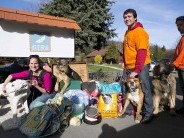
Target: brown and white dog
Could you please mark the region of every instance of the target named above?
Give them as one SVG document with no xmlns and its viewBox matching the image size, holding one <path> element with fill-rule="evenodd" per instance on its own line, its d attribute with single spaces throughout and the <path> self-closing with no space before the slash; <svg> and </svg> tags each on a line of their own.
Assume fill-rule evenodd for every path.
<svg viewBox="0 0 184 138">
<path fill-rule="evenodd" d="M 153 70 L 153 78 L 152 82 L 153 86 L 153 99 L 154 109 L 153 114 L 157 116 L 160 111 L 160 107 L 163 106 L 168 106 L 170 109 L 170 113 L 173 117 L 174 116 L 176 115 L 175 110 L 176 92 L 176 80 L 174 76 L 171 72 L 172 69 L 171 65 L 163 63 L 160 63 L 156 65 Z"/>
<path fill-rule="evenodd" d="M 141 114 L 143 103 L 144 95 L 142 91 L 141 84 L 140 80 L 137 78 L 131 78 L 127 79 L 127 85 L 129 89 L 126 95 L 125 103 L 121 114 L 124 114 L 130 102 L 136 107 L 135 121 L 136 123 L 140 123 L 141 117 L 140 112 Z"/>
<path fill-rule="evenodd" d="M 27 102 L 27 99 L 31 92 L 30 89 L 29 82 L 26 80 L 22 80 L 18 79 L 12 82 L 9 82 L 6 86 L 6 94 L 3 90 L 3 84 L 4 83 L 0 84 L 0 96 L 1 96 L 7 97 L 8 102 L 9 100 L 11 110 L 13 114 L 13 121 L 16 125 L 18 123 L 17 116 L 18 111 L 17 110 L 19 102 L 22 104 L 23 104 L 26 114 L 27 112 L 28 114 L 29 110 Z"/>
</svg>

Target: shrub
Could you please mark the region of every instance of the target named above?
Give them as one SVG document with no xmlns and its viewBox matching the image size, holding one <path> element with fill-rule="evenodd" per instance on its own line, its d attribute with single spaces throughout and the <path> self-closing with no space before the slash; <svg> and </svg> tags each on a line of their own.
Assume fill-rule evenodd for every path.
<svg viewBox="0 0 184 138">
<path fill-rule="evenodd" d="M 110 44 L 112 45 L 108 46 L 108 48 L 105 54 L 105 59 L 107 63 L 111 63 L 110 62 L 114 63 L 118 63 L 119 61 L 120 55 L 116 45 L 114 44 Z"/>
<path fill-rule="evenodd" d="M 102 56 L 100 55 L 96 55 L 94 58 L 95 63 L 98 64 L 102 63 Z"/>
</svg>

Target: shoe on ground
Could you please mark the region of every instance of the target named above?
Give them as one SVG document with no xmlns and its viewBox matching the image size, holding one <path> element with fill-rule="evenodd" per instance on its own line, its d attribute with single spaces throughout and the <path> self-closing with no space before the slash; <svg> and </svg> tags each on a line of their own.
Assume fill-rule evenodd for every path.
<svg viewBox="0 0 184 138">
<path fill-rule="evenodd" d="M 184 107 L 180 108 L 174 111 L 179 114 L 184 114 Z"/>
<path fill-rule="evenodd" d="M 118 115 L 118 118 L 124 118 L 128 115 L 125 114 L 121 114 L 123 115 Z"/>
<path fill-rule="evenodd" d="M 128 116 L 130 116 L 132 115 L 125 112 L 124 114 L 120 114 L 119 113 L 118 118 L 124 118 Z"/>
<path fill-rule="evenodd" d="M 152 116 L 144 116 L 140 122 L 142 124 L 146 124 L 151 122 L 153 118 Z"/>
</svg>

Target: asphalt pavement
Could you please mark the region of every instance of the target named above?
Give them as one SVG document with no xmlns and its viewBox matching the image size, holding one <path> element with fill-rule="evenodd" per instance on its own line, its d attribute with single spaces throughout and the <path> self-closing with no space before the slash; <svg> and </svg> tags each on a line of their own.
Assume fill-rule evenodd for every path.
<svg viewBox="0 0 184 138">
<path fill-rule="evenodd" d="M 96 125 L 90 125 L 83 123 L 79 126 L 73 127 L 75 126 L 70 126 L 62 133 L 55 133 L 54 135 L 47 137 L 50 138 L 183 138 L 184 136 L 184 115 L 178 115 L 175 117 L 170 116 L 168 111 L 164 111 L 160 113 L 158 117 L 153 119 L 149 124 L 135 124 L 134 121 L 133 116 L 128 116 L 124 118 L 103 118 L 101 123 Z M 10 138 L 14 137 L 19 138 L 27 138 L 17 129 L 5 131 L 4 131 L 0 125 L 0 138 Z M 182 96 L 178 86 L 177 92 L 176 107 L 177 108 L 181 107 L 182 101 L 181 103 Z"/>
</svg>

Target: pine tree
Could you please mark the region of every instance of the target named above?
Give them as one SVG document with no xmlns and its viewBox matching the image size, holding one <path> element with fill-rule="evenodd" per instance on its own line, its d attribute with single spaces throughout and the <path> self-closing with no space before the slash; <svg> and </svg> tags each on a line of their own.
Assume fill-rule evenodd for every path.
<svg viewBox="0 0 184 138">
<path fill-rule="evenodd" d="M 115 36 L 116 36 L 115 29 L 110 29 L 114 19 L 114 16 L 110 12 L 110 8 L 114 2 L 109 0 L 53 0 L 48 3 L 45 3 L 41 4 L 40 13 L 56 16 L 68 18 L 73 19 L 78 23 L 81 28 L 81 30 L 75 32 L 75 46 L 77 50 L 80 50 L 86 52 L 86 51 L 90 51 L 92 49 L 100 49 L 101 47 L 105 47 L 107 40 Z"/>
</svg>

